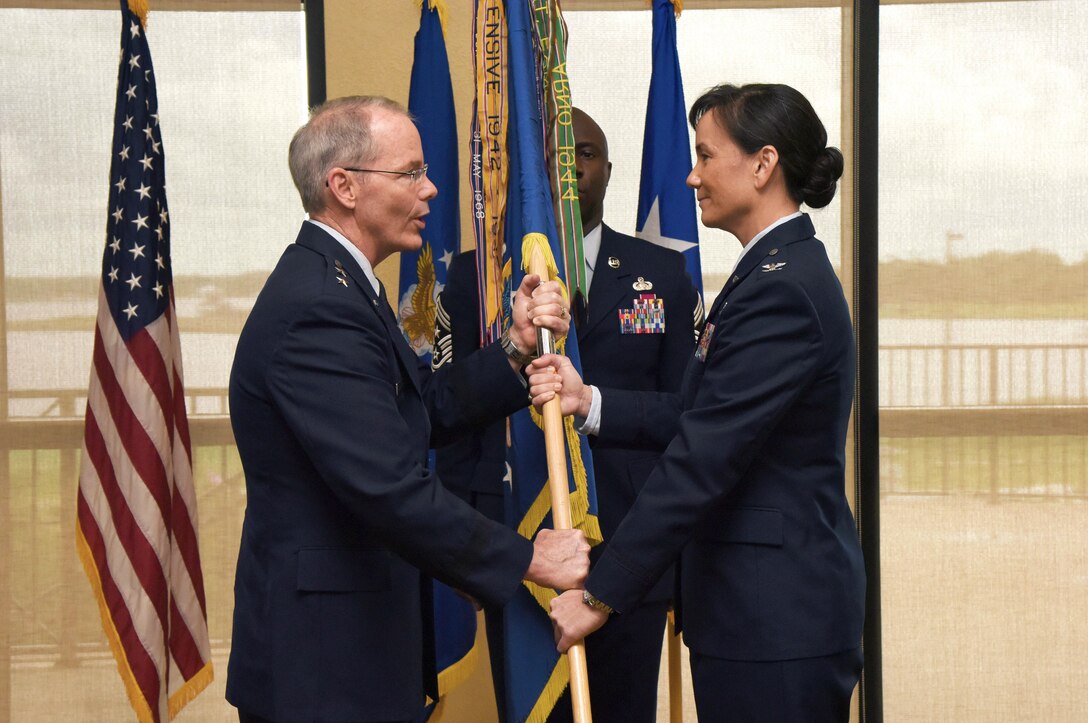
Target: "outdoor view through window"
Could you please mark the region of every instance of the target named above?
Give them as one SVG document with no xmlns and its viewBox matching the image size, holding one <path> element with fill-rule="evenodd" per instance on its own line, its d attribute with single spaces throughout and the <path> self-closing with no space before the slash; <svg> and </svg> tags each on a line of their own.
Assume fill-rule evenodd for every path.
<svg viewBox="0 0 1088 723">
<path fill-rule="evenodd" d="M 884 707 L 888 721 L 1072 721 L 1088 707 L 1088 244 L 1088 43 L 1083 0 L 886 4 L 880 11 L 879 175 L 879 206 L 879 369 Z M 4 442 L 6 486 L 0 506 L 0 552 L 8 561 L 0 675 L 10 674 L 10 718 L 33 721 L 44 702 L 73 719 L 122 720 L 131 715 L 72 545 L 76 483 L 104 238 L 119 29 L 117 10 L 53 10 L 0 8 L 0 273 L 2 422 L 35 422 Z M 246 495 L 225 417 L 227 380 L 237 334 L 260 287 L 303 215 L 286 166 L 286 144 L 307 113 L 303 12 L 161 12 L 152 13 L 148 30 L 157 79 L 171 218 L 177 305 L 191 418 L 202 552 L 216 682 L 186 710 L 193 720 L 222 720 L 234 566 Z M 686 103 L 716 83 L 784 82 L 808 96 L 849 163 L 838 197 L 811 217 L 851 298 L 855 255 L 872 253 L 864 238 L 853 247 L 851 19 L 843 8 L 805 1 L 800 8 L 713 9 L 691 2 L 677 22 Z M 567 11 L 571 96 L 607 133 L 613 167 L 604 221 L 621 232 L 634 232 L 650 64 L 650 11 Z M 707 306 L 732 269 L 741 246 L 724 232 L 699 228 Z"/>
</svg>

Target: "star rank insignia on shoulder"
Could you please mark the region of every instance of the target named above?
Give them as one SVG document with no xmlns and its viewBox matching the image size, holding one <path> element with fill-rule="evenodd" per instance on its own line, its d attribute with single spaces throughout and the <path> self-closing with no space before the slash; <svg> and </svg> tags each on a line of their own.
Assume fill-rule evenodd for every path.
<svg viewBox="0 0 1088 723">
<path fill-rule="evenodd" d="M 345 269 L 339 259 L 334 259 L 334 264 L 337 275 L 336 281 L 345 287 L 348 287 L 348 282 Z"/>
<path fill-rule="evenodd" d="M 762 270 L 764 273 L 776 271 L 780 270 L 785 267 L 787 262 L 775 262 L 762 265 Z"/>
</svg>

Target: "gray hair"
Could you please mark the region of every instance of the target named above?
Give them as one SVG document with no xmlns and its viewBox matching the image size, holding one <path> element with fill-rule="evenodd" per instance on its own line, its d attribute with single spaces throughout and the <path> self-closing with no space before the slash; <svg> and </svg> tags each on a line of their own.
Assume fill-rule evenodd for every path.
<svg viewBox="0 0 1088 723">
<path fill-rule="evenodd" d="M 370 129 L 371 110 L 382 109 L 406 115 L 407 111 L 398 103 L 382 96 L 350 96 L 330 100 L 313 109 L 309 121 L 296 132 L 289 146 L 289 166 L 293 181 L 300 195 L 303 207 L 310 214 L 324 209 L 323 191 L 328 171 L 337 166 L 364 165 L 376 158 L 377 152 Z"/>
</svg>

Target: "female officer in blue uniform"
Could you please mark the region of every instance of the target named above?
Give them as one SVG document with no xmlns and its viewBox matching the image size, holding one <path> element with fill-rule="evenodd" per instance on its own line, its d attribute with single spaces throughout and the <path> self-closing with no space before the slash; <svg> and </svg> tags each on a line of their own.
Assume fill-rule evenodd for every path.
<svg viewBox="0 0 1088 723">
<path fill-rule="evenodd" d="M 551 604 L 560 651 L 600 627 L 612 615 L 629 611 L 673 560 L 679 560 L 678 611 L 691 658 L 692 678 L 699 718 L 705 721 L 847 721 L 852 691 L 860 675 L 865 582 L 862 555 L 845 492 L 845 444 L 855 376 L 855 348 L 849 311 L 839 282 L 802 203 L 817 209 L 831 202 L 844 165 L 840 151 L 827 145 L 826 131 L 806 98 L 786 85 L 717 86 L 696 101 L 689 115 L 696 134 L 696 163 L 687 181 L 697 194 L 703 224 L 731 232 L 743 246 L 742 254 L 710 311 L 705 329 L 684 374 L 679 429 L 582 589 L 566 592 Z M 559 391 L 565 413 L 584 413 L 590 393 L 563 358 L 551 356 L 536 361 L 531 381 L 534 402 L 542 404 Z"/>
</svg>

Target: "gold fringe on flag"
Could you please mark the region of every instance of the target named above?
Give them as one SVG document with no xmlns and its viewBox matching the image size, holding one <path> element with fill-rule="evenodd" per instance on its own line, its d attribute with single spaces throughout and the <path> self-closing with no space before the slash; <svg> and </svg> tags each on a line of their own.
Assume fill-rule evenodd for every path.
<svg viewBox="0 0 1088 723">
<path fill-rule="evenodd" d="M 569 664 L 567 655 L 560 655 L 550 677 L 533 708 L 526 718 L 526 723 L 545 723 L 553 709 L 569 683 Z"/>
<path fill-rule="evenodd" d="M 78 554 L 91 585 L 93 594 L 97 602 L 104 630 L 120 676 L 123 682 L 131 705 L 139 723 L 153 723 L 155 715 L 139 686 L 132 670 L 105 598 L 97 565 L 77 519 L 76 530 L 76 544 Z"/>
</svg>

